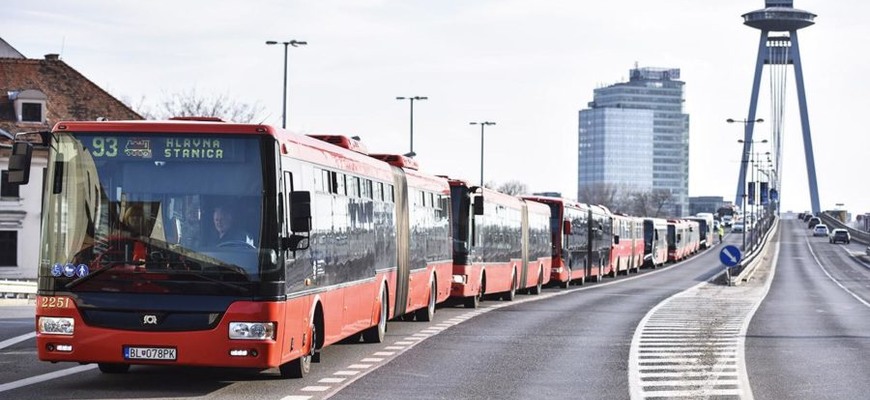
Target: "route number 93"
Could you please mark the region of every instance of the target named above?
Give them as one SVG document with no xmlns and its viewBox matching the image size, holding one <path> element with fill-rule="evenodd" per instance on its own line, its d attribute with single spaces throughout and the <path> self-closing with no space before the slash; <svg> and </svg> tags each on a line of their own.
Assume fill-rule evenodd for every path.
<svg viewBox="0 0 870 400">
<path fill-rule="evenodd" d="M 113 137 L 97 137 L 92 139 L 92 148 L 91 153 L 93 157 L 116 157 L 118 154 L 118 139 Z"/>
</svg>

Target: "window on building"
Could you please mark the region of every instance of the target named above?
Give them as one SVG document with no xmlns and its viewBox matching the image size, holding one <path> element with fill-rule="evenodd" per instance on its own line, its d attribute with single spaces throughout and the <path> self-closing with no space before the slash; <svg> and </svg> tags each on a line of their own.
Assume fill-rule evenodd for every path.
<svg viewBox="0 0 870 400">
<path fill-rule="evenodd" d="M 4 267 L 17 266 L 17 231 L 0 231 L 0 267 Z"/>
<path fill-rule="evenodd" d="M 19 185 L 9 183 L 8 178 L 8 170 L 3 170 L 0 174 L 0 198 L 19 198 Z"/>
<path fill-rule="evenodd" d="M 43 122 L 43 115 L 42 104 L 40 103 L 23 102 L 21 105 L 21 122 Z"/>
</svg>

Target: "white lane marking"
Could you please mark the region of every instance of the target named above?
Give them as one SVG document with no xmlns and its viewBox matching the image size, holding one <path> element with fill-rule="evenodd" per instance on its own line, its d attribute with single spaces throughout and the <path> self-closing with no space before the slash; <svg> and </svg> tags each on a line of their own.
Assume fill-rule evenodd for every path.
<svg viewBox="0 0 870 400">
<path fill-rule="evenodd" d="M 317 381 L 320 383 L 340 383 L 346 380 L 346 378 L 324 378 Z"/>
<path fill-rule="evenodd" d="M 97 368 L 97 365 L 90 364 L 92 365 L 82 365 L 49 373 L 44 374 L 15 381 L 0 385 L 0 392 L 11 390 L 37 383 L 59 378 L 70 375 L 90 370 Z"/>
<path fill-rule="evenodd" d="M 383 361 L 383 358 L 365 358 L 361 360 L 360 361 L 360 362 L 367 363 L 374 363 Z"/>
<path fill-rule="evenodd" d="M 376 352 L 372 355 L 377 356 L 391 356 L 395 354 L 395 352 L 389 351 L 379 351 L 381 352 Z"/>
<path fill-rule="evenodd" d="M 351 376 L 356 375 L 360 373 L 360 371 L 338 371 L 334 373 L 334 375 L 347 376 Z"/>
<path fill-rule="evenodd" d="M 312 399 L 312 396 L 307 396 L 293 395 L 289 395 L 291 396 L 286 396 L 281 399 L 282 400 L 308 400 Z"/>
<path fill-rule="evenodd" d="M 406 346 L 387 346 L 383 349 L 388 350 L 402 350 L 406 348 Z M 408 344 L 410 344 L 409 342 Z"/>
<path fill-rule="evenodd" d="M 373 365 L 369 364 L 353 364 L 349 366 L 346 368 L 353 369 L 367 369 L 371 367 Z"/>
<path fill-rule="evenodd" d="M 330 389 L 332 387 L 328 386 L 307 386 L 300 389 L 300 390 L 304 392 L 324 392 Z"/>
<path fill-rule="evenodd" d="M 870 303 L 869 303 L 847 288 L 834 278 L 823 265 L 811 247 L 809 239 L 805 238 L 807 246 L 816 263 L 827 277 L 843 290 L 867 307 L 870 307 Z"/>
<path fill-rule="evenodd" d="M 2 349 L 33 338 L 37 335 L 34 331 L 26 334 L 11 338 L 0 342 L 0 351 Z"/>
</svg>

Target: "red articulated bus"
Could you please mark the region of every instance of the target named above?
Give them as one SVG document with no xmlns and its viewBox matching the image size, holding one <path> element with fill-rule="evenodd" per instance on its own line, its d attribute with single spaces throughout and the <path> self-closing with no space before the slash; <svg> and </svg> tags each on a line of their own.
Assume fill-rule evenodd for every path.
<svg viewBox="0 0 870 400">
<path fill-rule="evenodd" d="M 667 236 L 668 246 L 668 261 L 673 262 L 677 262 L 682 260 L 697 252 L 700 246 L 700 240 L 698 232 L 698 222 L 681 219 L 670 219 L 668 222 L 668 232 Z"/>
<path fill-rule="evenodd" d="M 503 300 L 513 300 L 518 290 L 529 289 L 533 293 L 540 293 L 541 287 L 549 282 L 548 272 L 551 267 L 551 243 L 548 226 L 549 220 L 549 209 L 545 206 L 485 188 L 470 185 L 462 180 L 450 179 L 453 218 L 452 222 L 454 242 L 453 253 L 453 277 L 451 297 L 461 300 L 467 308 L 476 308 L 485 295 L 499 294 Z"/>
<path fill-rule="evenodd" d="M 409 280 L 406 310 L 416 310 L 413 316 L 420 321 L 430 321 L 434 315 L 436 305 L 446 301 L 450 295 L 452 275 L 452 232 L 450 226 L 450 188 L 446 178 L 422 174 L 418 170 L 418 163 L 413 159 L 403 155 L 372 154 L 371 156 L 386 162 L 394 167 L 394 180 L 397 186 L 402 181 L 407 181 L 407 191 L 409 215 L 407 221 L 399 221 L 400 231 L 409 233 L 406 245 L 400 245 L 399 248 L 409 248 L 410 277 L 399 277 L 401 281 Z M 406 321 L 411 319 L 412 313 L 405 316 Z M 405 242 L 405 238 L 399 238 L 400 243 Z M 450 241 L 444 242 L 445 237 Z M 401 307 L 397 302 L 396 307 Z"/>
<path fill-rule="evenodd" d="M 613 234 L 613 241 L 610 262 L 612 266 L 611 276 L 615 276 L 619 274 L 629 274 L 633 270 L 638 273 L 643 263 L 644 252 L 643 229 L 643 219 L 623 214 L 614 214 L 612 230 Z"/>
<path fill-rule="evenodd" d="M 434 303 L 445 299 L 452 261 L 447 180 L 390 165 L 366 154 L 356 141 L 334 136 L 311 137 L 292 134 L 269 126 L 188 120 L 170 121 L 60 122 L 44 138 L 50 154 L 46 178 L 36 314 L 38 356 L 43 361 L 96 363 L 104 373 L 125 373 L 132 364 L 213 366 L 264 369 L 278 367 L 282 377 L 300 377 L 309 372 L 311 361 L 319 361 L 321 347 L 355 336 L 369 342 L 382 342 L 388 319 L 410 314 L 425 320 L 434 312 Z M 16 154 L 26 158 L 28 144 L 16 143 Z"/>
<path fill-rule="evenodd" d="M 667 263 L 668 261 L 668 220 L 659 218 L 643 218 L 643 225 L 644 251 L 644 257 L 643 266 L 654 269 Z"/>
<path fill-rule="evenodd" d="M 568 288 L 572 282 L 583 284 L 587 278 L 599 281 L 604 274 L 605 268 L 610 272 L 610 247 L 612 242 L 610 213 L 606 208 L 588 205 L 562 198 L 541 196 L 524 196 L 524 199 L 545 204 L 550 208 L 550 230 L 552 237 L 552 257 L 551 280 L 564 288 Z"/>
</svg>

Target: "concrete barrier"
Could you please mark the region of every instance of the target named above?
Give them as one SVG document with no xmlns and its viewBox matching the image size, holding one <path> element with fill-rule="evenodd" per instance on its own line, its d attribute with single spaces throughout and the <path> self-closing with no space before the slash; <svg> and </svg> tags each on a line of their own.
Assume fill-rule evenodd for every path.
<svg viewBox="0 0 870 400">
<path fill-rule="evenodd" d="M 761 244 L 754 249 L 751 253 L 746 254 L 743 260 L 736 269 L 738 273 L 730 275 L 731 280 L 730 285 L 736 286 L 741 284 L 750 280 L 760 264 L 769 260 L 769 252 L 772 251 L 773 246 L 769 246 L 776 236 L 778 232 L 780 223 L 780 219 L 776 217 L 771 228 L 767 230 L 762 238 Z"/>
<path fill-rule="evenodd" d="M 0 299 L 22 299 L 35 300 L 36 297 L 37 287 L 36 281 L 32 280 L 0 280 Z"/>
</svg>

